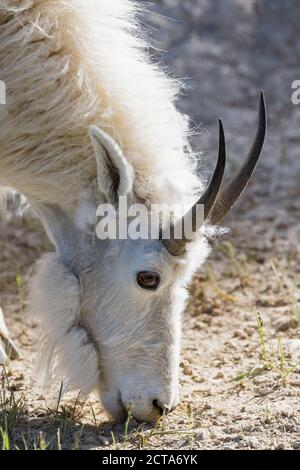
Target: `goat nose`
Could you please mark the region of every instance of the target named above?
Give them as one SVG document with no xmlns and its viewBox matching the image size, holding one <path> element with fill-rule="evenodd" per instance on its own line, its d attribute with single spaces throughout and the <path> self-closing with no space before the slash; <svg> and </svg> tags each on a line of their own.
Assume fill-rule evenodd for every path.
<svg viewBox="0 0 300 470">
<path fill-rule="evenodd" d="M 130 415 L 138 421 L 152 423 L 157 421 L 164 413 L 164 407 L 160 406 L 157 402 L 157 400 L 150 400 L 142 403 L 137 400 L 133 400 L 128 404 L 126 401 L 123 405 L 127 412 L 128 416 Z"/>
<path fill-rule="evenodd" d="M 160 419 L 161 416 L 167 414 L 172 411 L 175 407 L 172 408 L 165 405 L 159 399 L 140 401 L 137 399 L 132 399 L 129 401 L 125 400 L 122 404 L 128 415 L 130 415 L 138 421 L 153 423 Z"/>
<path fill-rule="evenodd" d="M 159 399 L 154 399 L 152 403 L 153 403 L 154 408 L 158 410 L 159 411 L 161 416 L 164 415 L 168 414 L 174 410 L 176 406 L 171 407 L 163 404 L 162 403 Z"/>
<path fill-rule="evenodd" d="M 158 411 L 161 416 L 168 411 L 165 410 L 167 410 L 165 406 L 161 405 L 162 404 L 158 401 L 160 400 L 154 399 L 152 403 L 155 410 L 159 410 Z"/>
</svg>

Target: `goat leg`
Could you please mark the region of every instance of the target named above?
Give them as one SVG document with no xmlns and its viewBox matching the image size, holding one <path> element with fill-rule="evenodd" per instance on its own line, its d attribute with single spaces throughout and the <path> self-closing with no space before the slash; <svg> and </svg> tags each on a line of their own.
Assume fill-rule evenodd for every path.
<svg viewBox="0 0 300 470">
<path fill-rule="evenodd" d="M 10 358 L 12 360 L 20 358 L 19 352 L 16 346 L 11 338 L 7 327 L 4 319 L 4 315 L 2 310 L 0 306 L 0 364 L 6 364 Z"/>
</svg>

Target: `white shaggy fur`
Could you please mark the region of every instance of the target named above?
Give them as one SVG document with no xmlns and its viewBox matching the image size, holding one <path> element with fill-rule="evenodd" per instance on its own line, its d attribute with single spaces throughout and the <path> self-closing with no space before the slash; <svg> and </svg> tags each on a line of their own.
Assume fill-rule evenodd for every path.
<svg viewBox="0 0 300 470">
<path fill-rule="evenodd" d="M 0 112 L 0 184 L 17 189 L 31 200 L 55 203 L 64 209 L 73 210 L 82 191 L 95 183 L 96 165 L 93 149 L 88 134 L 88 125 L 95 125 L 113 136 L 134 168 L 136 176 L 134 188 L 138 197 L 149 202 L 178 202 L 186 195 L 190 196 L 193 188 L 199 190 L 199 183 L 193 173 L 192 154 L 187 142 L 188 128 L 187 119 L 178 112 L 173 105 L 179 86 L 177 82 L 169 78 L 150 62 L 149 50 L 140 35 L 135 16 L 140 7 L 137 1 L 125 0 L 0 0 L 0 64 L 1 78 L 7 85 L 7 107 Z"/>
<path fill-rule="evenodd" d="M 136 17 L 140 3 L 132 0 L 0 0 L 0 79 L 7 83 L 7 106 L 0 112 L 0 186 L 13 188 L 24 195 L 36 210 L 56 248 L 56 254 L 45 255 L 38 263 L 36 276 L 32 279 L 31 299 L 34 310 L 39 316 L 44 330 L 40 343 L 46 373 L 61 373 L 69 383 L 87 393 L 95 388 L 99 391 L 105 408 L 118 419 L 122 417 L 125 407 L 131 402 L 135 403 L 134 416 L 146 420 L 157 418 L 159 409 L 152 404 L 172 409 L 178 401 L 178 386 L 181 316 L 186 296 L 184 286 L 190 279 L 195 268 L 204 262 L 210 251 L 202 233 L 183 259 L 176 259 L 167 252 L 160 240 L 134 241 L 130 240 L 100 241 L 94 237 L 96 208 L 104 200 L 117 200 L 121 194 L 140 202 L 176 204 L 189 202 L 203 188 L 194 173 L 194 157 L 187 140 L 189 131 L 187 118 L 178 112 L 174 105 L 180 85 L 151 63 L 148 48 L 141 36 Z M 156 292 L 148 291 L 137 285 L 137 273 L 144 270 L 159 272 L 161 282 Z"/>
<path fill-rule="evenodd" d="M 80 287 L 78 279 L 63 266 L 54 253 L 43 256 L 37 263 L 37 272 L 31 281 L 31 303 L 35 310 L 33 311 L 40 319 L 43 326 L 43 334 L 39 338 L 40 362 L 38 366 L 39 372 L 43 371 L 44 375 L 40 377 L 44 386 L 47 381 L 47 377 L 55 373 L 65 378 L 65 386 L 71 385 L 82 390 L 83 393 L 88 393 L 97 387 L 100 380 L 99 373 L 98 354 L 86 331 L 81 324 Z"/>
</svg>

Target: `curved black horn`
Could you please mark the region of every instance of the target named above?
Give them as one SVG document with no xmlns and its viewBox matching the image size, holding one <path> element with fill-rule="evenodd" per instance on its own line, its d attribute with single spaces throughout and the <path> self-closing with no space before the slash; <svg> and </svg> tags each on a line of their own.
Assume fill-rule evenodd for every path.
<svg viewBox="0 0 300 470">
<path fill-rule="evenodd" d="M 211 225 L 218 224 L 221 220 L 233 206 L 247 185 L 255 169 L 261 153 L 265 139 L 267 127 L 266 107 L 263 92 L 261 92 L 258 127 L 256 136 L 250 152 L 245 162 L 237 172 L 228 182 L 220 192 L 209 217 Z"/>
<path fill-rule="evenodd" d="M 195 238 L 196 234 L 209 215 L 213 207 L 219 192 L 222 182 L 224 174 L 226 162 L 226 149 L 224 131 L 222 121 L 219 119 L 219 151 L 218 160 L 213 175 L 207 188 L 203 195 L 199 199 L 183 217 L 178 221 L 177 221 L 175 226 L 171 226 L 170 233 L 170 239 L 164 238 L 162 235 L 162 241 L 169 253 L 175 256 L 181 255 L 184 253 L 186 244 L 190 242 Z M 183 234 L 186 223 L 191 220 L 192 236 L 191 238 L 187 238 L 183 235 L 180 239 L 175 238 L 176 233 Z M 203 205 L 204 213 L 204 221 L 202 217 L 197 217 L 198 209 Z"/>
</svg>

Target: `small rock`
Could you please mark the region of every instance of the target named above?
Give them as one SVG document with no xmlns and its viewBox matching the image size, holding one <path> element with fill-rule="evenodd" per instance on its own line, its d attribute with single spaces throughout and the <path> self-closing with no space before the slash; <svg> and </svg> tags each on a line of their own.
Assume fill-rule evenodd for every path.
<svg viewBox="0 0 300 470">
<path fill-rule="evenodd" d="M 193 379 L 195 382 L 200 384 L 205 382 L 205 378 L 200 376 L 195 376 L 197 375 L 193 376 Z"/>
<path fill-rule="evenodd" d="M 255 330 L 255 328 L 253 327 L 249 327 L 251 326 L 247 327 L 244 330 L 245 334 L 249 337 L 249 336 L 253 336 L 252 335 Z"/>
<path fill-rule="evenodd" d="M 254 449 L 258 449 L 259 447 L 259 443 L 258 439 L 251 437 L 250 439 L 249 437 L 245 439 L 245 441 L 250 448 Z"/>
<path fill-rule="evenodd" d="M 219 371 L 215 376 L 214 378 L 217 379 L 224 379 L 224 375 L 222 371 Z"/>
<path fill-rule="evenodd" d="M 269 394 L 270 392 L 270 388 L 268 387 L 262 387 L 256 390 L 256 394 L 259 396 L 265 396 Z"/>
<path fill-rule="evenodd" d="M 277 331 L 283 332 L 287 331 L 291 328 L 295 328 L 297 327 L 297 323 L 296 320 L 292 319 L 288 317 L 289 318 L 280 318 L 279 320 L 275 321 L 273 325 Z"/>
<path fill-rule="evenodd" d="M 290 379 L 289 381 L 290 385 L 297 387 L 300 387 L 300 379 Z"/>
<path fill-rule="evenodd" d="M 100 445 L 107 446 L 111 443 L 110 442 L 109 438 L 103 436 L 99 436 L 99 442 L 102 444 Z"/>
<path fill-rule="evenodd" d="M 191 376 L 193 375 L 193 371 L 190 365 L 188 364 L 184 364 L 183 367 L 183 373 L 187 376 Z"/>
<path fill-rule="evenodd" d="M 206 429 L 204 429 L 198 433 L 195 437 L 195 440 L 198 441 L 208 440 L 210 438 L 210 434 L 208 430 Z"/>
<path fill-rule="evenodd" d="M 207 314 L 211 314 L 213 310 L 213 308 L 211 304 L 207 304 L 203 306 L 203 313 Z"/>
</svg>

